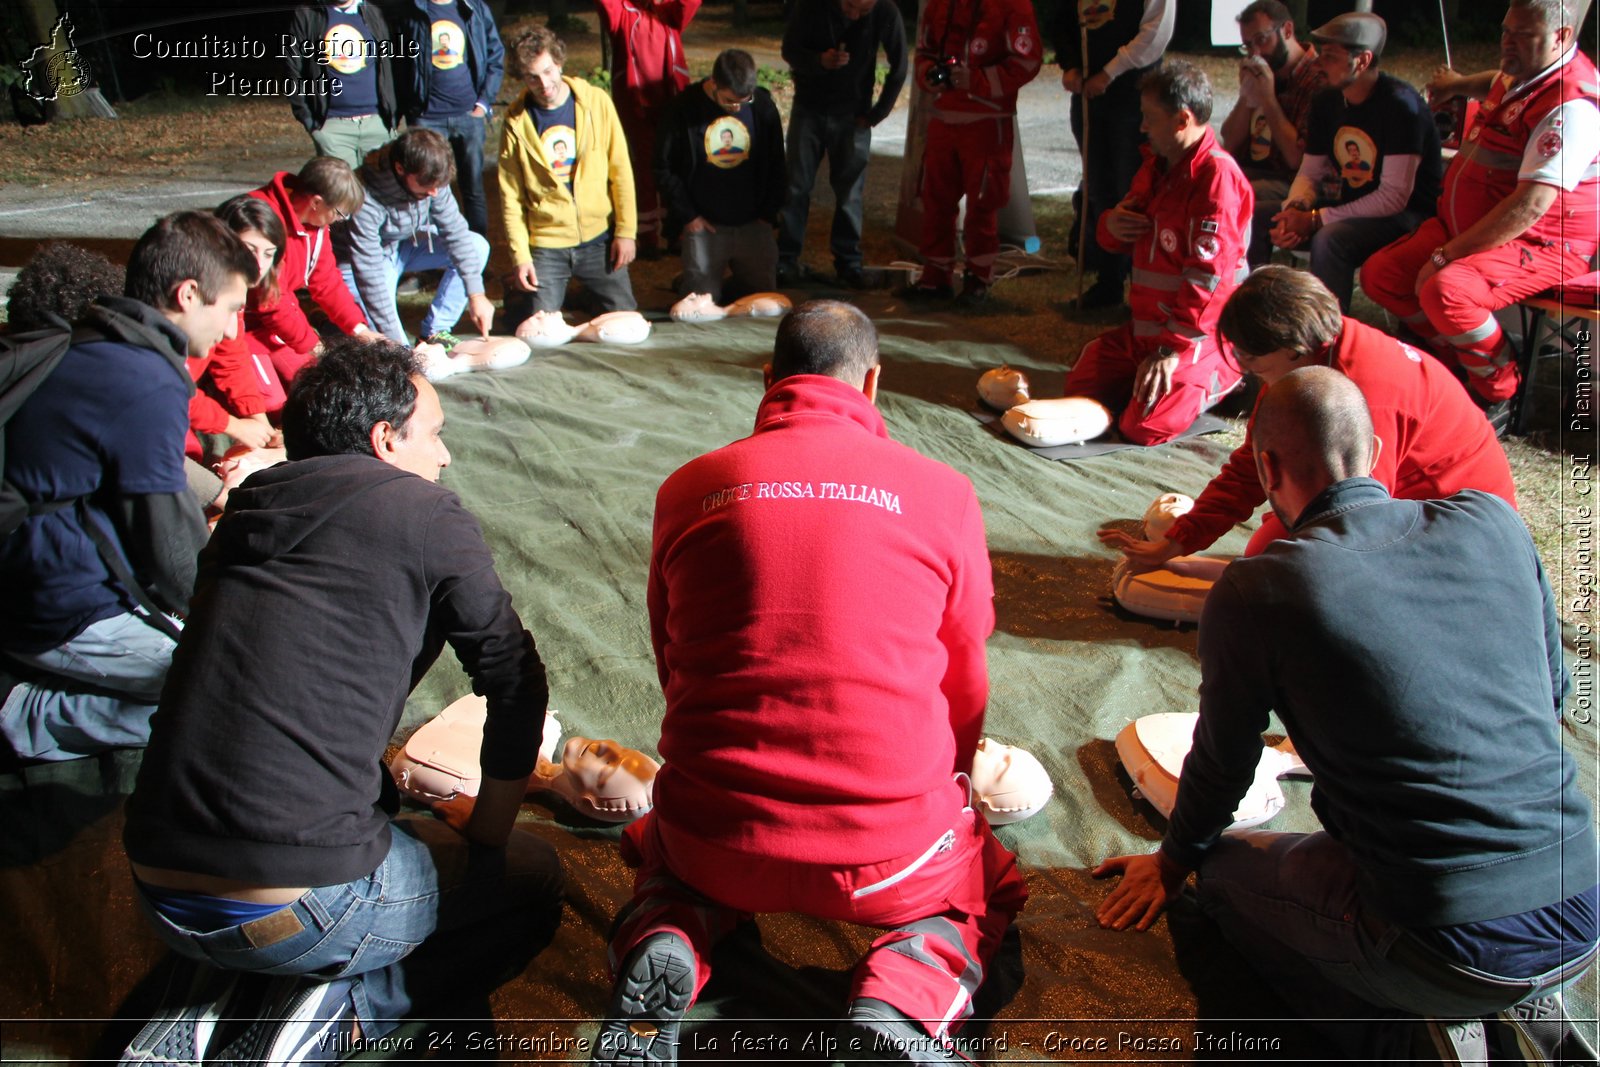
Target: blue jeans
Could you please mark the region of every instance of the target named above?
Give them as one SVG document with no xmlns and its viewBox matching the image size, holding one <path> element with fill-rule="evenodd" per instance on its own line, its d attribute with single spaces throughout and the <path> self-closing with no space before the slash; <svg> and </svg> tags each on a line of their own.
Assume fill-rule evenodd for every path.
<svg viewBox="0 0 1600 1067">
<path fill-rule="evenodd" d="M 741 225 L 717 225 L 714 232 L 684 233 L 681 238 L 682 277 L 679 286 L 680 294 L 709 293 L 717 304 L 723 303 L 724 274 L 731 271 L 728 282 L 736 297 L 771 290 L 776 286 L 777 253 L 771 223 L 760 219 Z"/>
<path fill-rule="evenodd" d="M 363 1036 L 379 1037 L 413 1010 L 489 990 L 515 976 L 552 937 L 559 920 L 563 882 L 560 862 L 551 845 L 516 830 L 503 850 L 473 844 L 444 823 L 429 817 L 407 817 L 393 821 L 390 852 L 372 873 L 344 884 L 312 888 L 292 903 L 262 919 L 200 933 L 164 918 L 140 892 L 138 900 L 161 940 L 180 955 L 227 970 L 274 975 L 304 975 L 322 979 L 357 978 L 352 993 Z"/>
<path fill-rule="evenodd" d="M 386 258 L 383 265 L 386 291 L 393 294 L 403 274 L 443 268 L 444 273 L 433 301 L 421 324 L 420 336 L 425 338 L 437 332 L 451 330 L 460 319 L 467 306 L 468 296 L 464 282 L 451 260 L 442 237 L 434 235 L 431 249 L 426 235 L 400 241 Z M 347 287 L 372 326 L 392 339 L 407 342 L 397 314 L 393 322 L 385 322 L 382 315 L 374 316 L 363 302 L 350 263 L 341 263 L 340 270 Z M 490 253 L 487 239 L 473 232 L 471 239 L 480 246 L 480 254 L 486 264 Z"/>
<path fill-rule="evenodd" d="M 407 124 L 412 128 L 426 128 L 435 130 L 445 136 L 451 146 L 455 161 L 459 203 L 463 215 L 474 232 L 484 237 L 488 236 L 488 210 L 483 178 L 483 163 L 486 117 L 476 117 L 469 113 L 443 118 L 423 116 Z"/>
<path fill-rule="evenodd" d="M 854 115 L 823 116 L 797 104 L 793 107 L 789 124 L 786 151 L 788 181 L 785 206 L 779 221 L 778 254 L 782 264 L 796 264 L 802 255 L 816 174 L 825 153 L 829 164 L 829 181 L 836 202 L 829 241 L 836 271 L 862 266 L 863 195 L 866 168 L 871 154 L 871 128 L 858 126 Z"/>
<path fill-rule="evenodd" d="M 1353 292 L 1355 272 L 1373 253 L 1417 229 L 1423 220 L 1417 213 L 1403 211 L 1395 215 L 1377 218 L 1359 218 L 1327 223 L 1311 237 L 1309 270 L 1337 297 L 1342 311 L 1349 313 Z"/>
<path fill-rule="evenodd" d="M 1391 1024 L 1421 1016 L 1473 1019 L 1551 992 L 1575 975 L 1555 973 L 1523 979 L 1506 979 L 1451 962 L 1426 948 L 1403 928 L 1378 918 L 1365 909 L 1355 888 L 1359 872 L 1347 849 L 1324 832 L 1302 834 L 1255 830 L 1228 832 L 1207 855 L 1199 870 L 1199 905 L 1275 991 L 1301 1015 L 1311 1020 L 1345 1020 L 1329 1036 L 1352 1052 L 1376 1060 L 1408 1059 L 1409 1028 Z"/>
<path fill-rule="evenodd" d="M 142 746 L 149 742 L 149 726 L 170 662 L 175 642 L 135 614 L 122 614 L 96 622 L 61 646 L 38 653 L 8 651 L 5 656 L 30 671 L 0 703 L 0 736 L 21 758 L 35 760 L 67 760 L 111 748 Z"/>
</svg>

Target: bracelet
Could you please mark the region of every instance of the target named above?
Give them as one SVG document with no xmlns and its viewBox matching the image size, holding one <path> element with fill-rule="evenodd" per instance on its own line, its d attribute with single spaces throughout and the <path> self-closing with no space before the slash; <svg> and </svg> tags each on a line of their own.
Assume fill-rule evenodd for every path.
<svg viewBox="0 0 1600 1067">
<path fill-rule="evenodd" d="M 1319 208 L 1313 208 L 1310 213 L 1312 232 L 1318 232 L 1322 227 L 1322 222 L 1321 213 Z"/>
<path fill-rule="evenodd" d="M 1434 249 L 1431 253 L 1429 258 L 1436 268 L 1442 269 L 1448 266 L 1451 261 L 1446 255 L 1445 251 L 1445 247 L 1442 245 Z"/>
</svg>

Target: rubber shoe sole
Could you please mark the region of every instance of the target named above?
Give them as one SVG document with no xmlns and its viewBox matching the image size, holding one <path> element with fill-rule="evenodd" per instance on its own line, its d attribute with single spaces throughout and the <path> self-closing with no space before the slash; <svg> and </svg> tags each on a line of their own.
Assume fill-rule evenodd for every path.
<svg viewBox="0 0 1600 1067">
<path fill-rule="evenodd" d="M 234 990 L 238 975 L 221 971 L 185 960 L 171 978 L 161 1012 L 150 1020 L 127 1046 L 118 1064 L 125 1065 L 157 1063 L 182 1067 L 200 1067 Z"/>
<path fill-rule="evenodd" d="M 845 1018 L 836 1029 L 838 1060 L 849 1067 L 895 1063 L 926 1065 L 964 1064 L 974 1062 L 955 1048 L 948 1038 L 934 1038 L 922 1026 L 887 1003 L 869 998 L 861 998 L 852 1002 Z"/>
<path fill-rule="evenodd" d="M 698 974 L 691 947 L 676 934 L 660 933 L 643 940 L 631 953 L 616 984 L 606 1018 L 599 1029 L 592 1063 L 597 1065 L 676 1064 L 678 1059 L 679 1025 L 692 1000 Z"/>
</svg>

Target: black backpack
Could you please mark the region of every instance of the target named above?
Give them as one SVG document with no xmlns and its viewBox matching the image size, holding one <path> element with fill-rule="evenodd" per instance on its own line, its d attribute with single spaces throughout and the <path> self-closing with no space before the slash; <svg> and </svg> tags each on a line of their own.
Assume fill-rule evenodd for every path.
<svg viewBox="0 0 1600 1067">
<path fill-rule="evenodd" d="M 54 371 L 73 344 L 103 339 L 104 335 L 90 327 L 71 328 L 59 318 L 56 325 L 13 335 L 0 335 L 0 541 L 4 541 L 30 517 L 76 507 L 81 527 L 94 543 L 103 562 L 145 613 L 148 622 L 176 641 L 179 633 L 135 578 L 119 547 L 88 511 L 84 497 L 30 504 L 17 487 L 4 478 L 6 454 L 6 428 L 9 422 Z"/>
</svg>

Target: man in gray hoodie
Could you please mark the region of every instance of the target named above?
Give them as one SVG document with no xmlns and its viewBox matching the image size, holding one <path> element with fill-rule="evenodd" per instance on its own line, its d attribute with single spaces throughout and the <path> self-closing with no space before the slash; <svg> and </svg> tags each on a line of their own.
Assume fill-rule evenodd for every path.
<svg viewBox="0 0 1600 1067">
<path fill-rule="evenodd" d="M 401 274 L 442 268 L 446 271 L 420 329 L 420 337 L 450 347 L 456 342 L 450 332 L 465 311 L 482 336 L 489 335 L 494 309 L 483 290 L 482 275 L 490 254 L 487 240 L 470 229 L 450 189 L 455 164 L 448 142 L 434 130 L 413 128 L 370 156 L 357 173 L 367 192 L 360 210 L 332 228 L 334 248 L 344 279 L 374 328 L 399 343 L 409 343 L 396 307 L 395 294 Z"/>
</svg>

